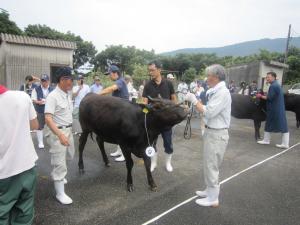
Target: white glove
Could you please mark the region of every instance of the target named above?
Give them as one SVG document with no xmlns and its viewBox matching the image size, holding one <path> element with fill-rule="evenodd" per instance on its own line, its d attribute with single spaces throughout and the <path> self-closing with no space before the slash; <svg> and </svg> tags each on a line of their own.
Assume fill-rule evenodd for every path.
<svg viewBox="0 0 300 225">
<path fill-rule="evenodd" d="M 185 96 L 184 100 L 190 102 L 194 105 L 195 105 L 199 102 L 198 101 L 196 97 L 195 94 L 191 93 L 187 93 Z"/>
</svg>

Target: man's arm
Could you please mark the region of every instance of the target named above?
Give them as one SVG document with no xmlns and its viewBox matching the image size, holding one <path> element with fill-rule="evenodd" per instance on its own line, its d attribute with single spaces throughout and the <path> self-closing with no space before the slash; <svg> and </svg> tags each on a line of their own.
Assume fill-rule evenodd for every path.
<svg viewBox="0 0 300 225">
<path fill-rule="evenodd" d="M 62 133 L 60 129 L 59 130 L 53 120 L 53 115 L 48 113 L 46 113 L 45 116 L 45 121 L 47 125 L 51 130 L 59 139 L 61 144 L 65 146 L 69 146 L 70 145 L 67 137 Z"/>
<path fill-rule="evenodd" d="M 177 103 L 177 98 L 175 94 L 172 94 L 171 97 L 171 101 L 174 101 L 172 102 Z"/>
<path fill-rule="evenodd" d="M 115 84 L 111 86 L 104 89 L 99 93 L 97 94 L 101 95 L 104 95 L 112 93 L 117 90 L 118 90 L 118 86 Z"/>
</svg>

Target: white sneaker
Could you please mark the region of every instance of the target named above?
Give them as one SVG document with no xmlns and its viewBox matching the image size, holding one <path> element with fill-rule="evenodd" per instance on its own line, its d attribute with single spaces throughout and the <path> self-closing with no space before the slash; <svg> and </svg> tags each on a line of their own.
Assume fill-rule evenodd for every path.
<svg viewBox="0 0 300 225">
<path fill-rule="evenodd" d="M 203 198 L 207 197 L 208 193 L 207 194 L 207 189 L 203 190 L 205 191 L 197 191 L 195 192 L 197 196 L 198 194 L 198 196 Z"/>
<path fill-rule="evenodd" d="M 284 149 L 286 149 L 290 147 L 287 145 L 280 144 L 276 144 L 276 147 Z"/>
<path fill-rule="evenodd" d="M 265 145 L 269 145 L 271 143 L 269 141 L 261 140 L 262 141 L 257 141 L 258 144 Z"/>
<path fill-rule="evenodd" d="M 201 206 L 208 207 L 217 207 L 219 206 L 219 202 L 218 199 L 213 201 L 211 201 L 207 196 L 206 198 L 198 199 L 194 202 L 197 202 L 195 203 Z"/>
<path fill-rule="evenodd" d="M 123 155 L 123 154 L 117 158 L 115 158 L 115 161 L 120 162 L 126 161 L 125 160 L 125 159 Z"/>
</svg>

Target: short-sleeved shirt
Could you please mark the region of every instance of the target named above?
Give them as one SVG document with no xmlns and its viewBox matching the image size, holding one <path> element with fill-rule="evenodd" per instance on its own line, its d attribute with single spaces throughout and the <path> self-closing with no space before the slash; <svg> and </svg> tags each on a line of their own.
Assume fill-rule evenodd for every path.
<svg viewBox="0 0 300 225">
<path fill-rule="evenodd" d="M 90 92 L 98 94 L 99 93 L 103 90 L 103 86 L 101 84 L 97 85 L 98 84 L 93 84 L 90 88 Z"/>
<path fill-rule="evenodd" d="M 8 91 L 0 95 L 0 105 L 3 106 L 0 111 L 0 127 L 1 125 L 0 133 L 0 179 L 4 179 L 21 173 L 34 167 L 38 157 L 35 150 L 30 132 L 30 125 L 29 121 L 35 119 L 37 115 L 29 95 L 24 92 L 18 91 Z"/>
<path fill-rule="evenodd" d="M 161 81 L 161 83 L 159 85 L 153 80 L 148 81 L 144 88 L 142 97 L 147 98 L 149 96 L 153 98 L 157 98 L 160 97 L 164 99 L 167 99 L 171 100 L 171 95 L 175 94 L 174 88 L 172 82 L 171 82 L 168 80 L 163 78 Z"/>
<path fill-rule="evenodd" d="M 115 81 L 115 85 L 117 85 L 118 89 L 112 93 L 112 96 L 117 97 L 124 99 L 129 100 L 129 95 L 127 85 L 125 81 L 121 76 L 120 78 Z"/>
<path fill-rule="evenodd" d="M 76 97 L 75 96 L 74 102 L 74 106 L 75 108 L 79 108 L 80 103 L 83 98 L 90 92 L 90 89 L 88 85 L 84 84 L 83 85 L 82 89 L 81 89 Z M 80 86 L 78 85 L 73 87 L 73 94 L 77 92 Z"/>
<path fill-rule="evenodd" d="M 72 116 L 73 107 L 72 100 L 72 93 L 69 92 L 67 93 L 62 90 L 58 86 L 47 96 L 46 101 L 45 110 L 45 114 L 48 113 L 53 115 L 53 120 L 57 126 L 66 126 L 72 124 L 73 121 Z"/>
</svg>

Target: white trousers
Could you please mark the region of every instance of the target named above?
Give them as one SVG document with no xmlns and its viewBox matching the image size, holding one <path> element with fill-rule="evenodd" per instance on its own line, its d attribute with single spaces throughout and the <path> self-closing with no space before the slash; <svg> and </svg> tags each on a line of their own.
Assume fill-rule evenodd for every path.
<svg viewBox="0 0 300 225">
<path fill-rule="evenodd" d="M 203 159 L 204 173 L 205 183 L 208 188 L 218 188 L 219 186 L 219 169 L 223 160 L 223 157 L 228 144 L 229 137 L 227 129 L 218 130 L 212 129 L 210 129 L 206 128 L 203 137 Z"/>
</svg>

